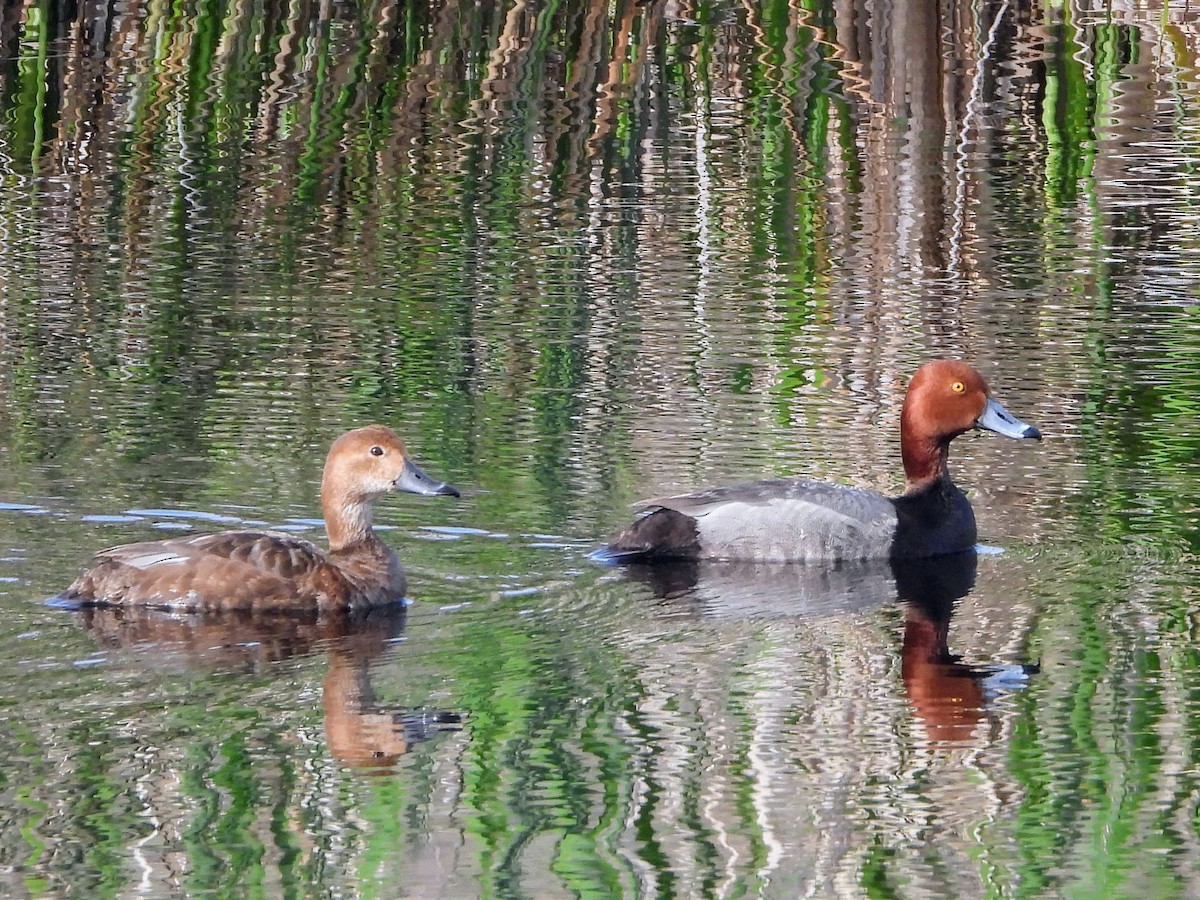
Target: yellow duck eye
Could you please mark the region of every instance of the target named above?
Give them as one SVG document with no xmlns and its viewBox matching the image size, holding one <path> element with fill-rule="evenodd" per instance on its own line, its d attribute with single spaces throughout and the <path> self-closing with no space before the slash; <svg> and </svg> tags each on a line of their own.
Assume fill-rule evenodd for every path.
<svg viewBox="0 0 1200 900">
<path fill-rule="evenodd" d="M 960 381 L 955 381 L 951 386 L 952 391 L 956 393 L 962 393 L 965 389 L 964 383 Z"/>
</svg>

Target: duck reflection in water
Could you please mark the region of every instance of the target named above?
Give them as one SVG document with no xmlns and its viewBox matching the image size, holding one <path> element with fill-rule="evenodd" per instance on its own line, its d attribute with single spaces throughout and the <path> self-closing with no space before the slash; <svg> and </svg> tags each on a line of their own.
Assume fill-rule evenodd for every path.
<svg viewBox="0 0 1200 900">
<path fill-rule="evenodd" d="M 328 658 L 322 696 L 325 730 L 331 756 L 348 767 L 385 772 L 416 744 L 440 732 L 460 729 L 462 716 L 447 710 L 419 708 L 384 709 L 378 705 L 370 680 L 371 665 L 405 629 L 405 607 L 395 605 L 352 614 L 325 615 L 241 610 L 221 613 L 174 613 L 141 607 L 88 606 L 78 610 L 84 624 L 104 648 L 153 651 L 155 662 L 179 661 L 187 666 L 251 672 L 260 670 L 266 665 L 324 649 Z"/>
<path fill-rule="evenodd" d="M 972 665 L 960 661 L 961 657 L 950 652 L 948 644 L 949 625 L 956 605 L 974 587 L 977 561 L 975 551 L 935 560 L 898 562 L 894 564 L 898 597 L 905 602 L 905 625 L 902 649 L 902 676 L 910 703 L 924 724 L 929 738 L 936 742 L 959 742 L 969 740 L 979 722 L 985 717 L 989 702 L 1003 691 L 1022 686 L 1040 669 L 1036 664 Z"/>
<path fill-rule="evenodd" d="M 901 652 L 902 678 L 911 707 L 924 725 L 931 742 L 959 742 L 969 740 L 978 724 L 987 717 L 989 704 L 999 693 L 1023 686 L 1038 669 L 1037 665 L 970 665 L 948 650 L 949 626 L 957 603 L 975 587 L 978 554 L 973 550 L 932 559 L 879 561 L 820 566 L 694 560 L 626 566 L 629 576 L 648 585 L 658 597 L 676 606 L 690 605 L 692 614 L 717 618 L 775 618 L 855 614 L 898 601 L 904 602 L 905 624 Z"/>
</svg>

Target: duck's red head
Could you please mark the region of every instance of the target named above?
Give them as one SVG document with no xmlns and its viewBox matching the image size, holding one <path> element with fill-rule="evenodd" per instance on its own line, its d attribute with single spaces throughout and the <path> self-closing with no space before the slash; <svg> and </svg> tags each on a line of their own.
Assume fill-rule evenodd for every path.
<svg viewBox="0 0 1200 900">
<path fill-rule="evenodd" d="M 918 369 L 909 384 L 901 415 L 901 443 L 907 486 L 911 489 L 948 474 L 947 464 L 949 443 L 957 436 L 973 428 L 987 429 L 1014 439 L 1041 439 L 1041 432 L 1015 418 L 993 397 L 983 376 L 971 366 L 958 360 L 935 360 Z"/>
</svg>

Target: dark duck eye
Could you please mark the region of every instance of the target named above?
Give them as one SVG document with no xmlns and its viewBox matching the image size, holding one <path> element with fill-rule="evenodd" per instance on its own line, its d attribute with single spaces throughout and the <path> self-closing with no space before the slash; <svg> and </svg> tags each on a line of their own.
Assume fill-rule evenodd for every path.
<svg viewBox="0 0 1200 900">
<path fill-rule="evenodd" d="M 383 448 L 377 445 L 370 448 L 370 453 L 374 456 L 383 456 L 384 452 Z"/>
</svg>

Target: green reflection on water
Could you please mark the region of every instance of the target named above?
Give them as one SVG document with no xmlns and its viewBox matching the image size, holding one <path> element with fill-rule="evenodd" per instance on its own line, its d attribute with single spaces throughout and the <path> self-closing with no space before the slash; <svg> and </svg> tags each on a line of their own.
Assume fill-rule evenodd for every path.
<svg viewBox="0 0 1200 900">
<path fill-rule="evenodd" d="M 1095 137 L 1092 128 L 1095 105 L 1092 84 L 1086 76 L 1081 47 L 1075 39 L 1077 32 L 1070 21 L 1055 25 L 1053 32 L 1053 54 L 1046 77 L 1046 97 L 1042 121 L 1048 144 L 1046 164 L 1046 190 L 1053 205 L 1069 205 L 1077 200 L 1080 183 L 1089 175 L 1095 154 Z M 1069 15 L 1065 6 L 1062 14 Z"/>
<path fill-rule="evenodd" d="M 1183 853 L 1196 834 L 1195 822 L 1186 823 L 1184 795 L 1192 795 L 1197 787 L 1193 764 L 1194 746 L 1183 748 L 1175 741 L 1178 686 L 1192 681 L 1197 660 L 1193 651 L 1167 651 L 1173 665 L 1164 668 L 1164 654 L 1144 647 L 1126 623 L 1113 628 L 1112 592 L 1091 578 L 1077 586 L 1070 611 L 1072 646 L 1064 653 L 1070 664 L 1059 667 L 1064 677 L 1022 698 L 1023 714 L 1017 721 L 1012 744 L 1013 770 L 1025 791 L 1018 820 L 1021 860 L 1019 868 L 1022 897 L 1073 890 L 1123 896 L 1146 888 L 1166 896 L 1178 896 L 1174 857 Z M 1189 708 L 1185 717 L 1194 722 L 1196 713 Z"/>
<path fill-rule="evenodd" d="M 472 659 L 458 668 L 459 696 L 464 707 L 471 710 L 471 739 L 463 793 L 473 811 L 466 828 L 480 839 L 480 870 L 491 875 L 493 889 L 501 893 L 514 891 L 520 883 L 521 851 L 529 840 L 548 831 L 556 836 L 552 867 L 567 879 L 566 883 L 585 892 L 619 884 L 619 874 L 603 853 L 603 841 L 618 818 L 631 751 L 612 732 L 607 721 L 614 698 L 593 695 L 599 675 L 616 661 L 602 651 L 579 670 L 581 659 L 564 646 L 553 646 L 526 630 L 509 628 L 468 631 L 462 638 L 472 647 Z M 599 783 L 585 776 L 585 768 L 599 768 Z M 591 761 L 587 763 L 576 755 L 581 750 Z M 593 793 L 602 784 L 603 797 Z"/>
</svg>

